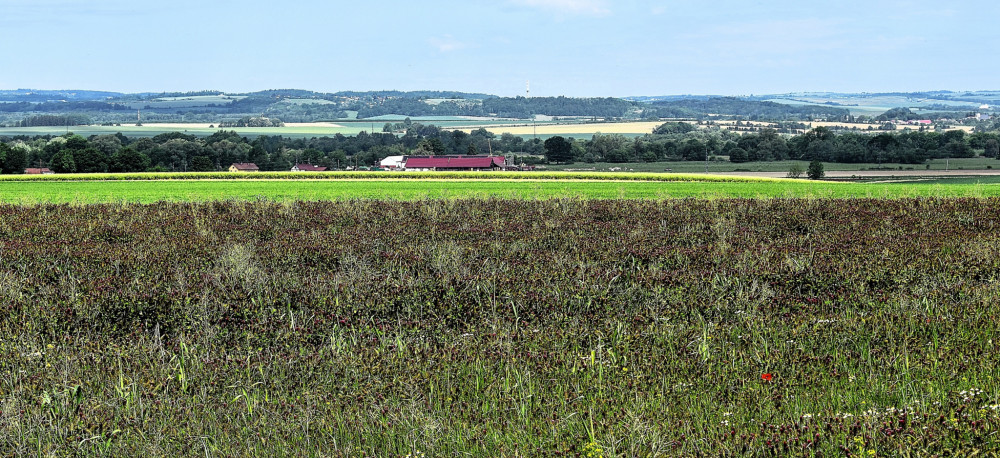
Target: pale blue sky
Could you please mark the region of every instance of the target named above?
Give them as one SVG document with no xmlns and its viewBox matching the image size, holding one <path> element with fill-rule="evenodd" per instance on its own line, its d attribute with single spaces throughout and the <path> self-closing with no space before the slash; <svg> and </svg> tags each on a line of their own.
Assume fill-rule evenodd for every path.
<svg viewBox="0 0 1000 458">
<path fill-rule="evenodd" d="M 0 0 L 0 89 L 84 89 L 135 92 L 215 89 L 232 92 L 291 87 L 326 92 L 345 90 L 455 90 L 510 95 L 524 94 L 525 81 L 531 79 L 532 95 L 605 96 L 685 94 L 735 95 L 800 91 L 854 92 L 1000 89 L 998 55 L 1000 5 L 994 1 L 721 1 L 573 0 L 359 1 L 157 0 Z"/>
</svg>

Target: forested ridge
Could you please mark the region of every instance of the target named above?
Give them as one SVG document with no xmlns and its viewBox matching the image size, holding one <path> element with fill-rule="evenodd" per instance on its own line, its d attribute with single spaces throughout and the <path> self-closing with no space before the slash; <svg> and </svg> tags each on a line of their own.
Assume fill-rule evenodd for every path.
<svg viewBox="0 0 1000 458">
<path fill-rule="evenodd" d="M 143 122 L 183 122 L 230 123 L 242 117 L 267 117 L 286 122 L 311 122 L 353 118 L 362 119 L 386 115 L 417 116 L 464 116 L 527 119 L 537 116 L 600 118 L 605 120 L 677 118 L 706 119 L 714 115 L 735 116 L 750 120 L 812 120 L 818 118 L 846 118 L 847 110 L 826 106 L 795 106 L 730 97 L 695 97 L 648 102 L 609 97 L 500 97 L 487 94 L 450 91 L 347 91 L 328 93 L 294 89 L 276 89 L 242 94 L 227 94 L 220 91 L 202 91 L 181 93 L 133 94 L 54 91 L 0 91 L 0 125 L 24 127 L 41 125 L 37 117 L 50 115 L 67 116 L 70 123 L 122 124 L 136 122 L 140 110 Z"/>
</svg>

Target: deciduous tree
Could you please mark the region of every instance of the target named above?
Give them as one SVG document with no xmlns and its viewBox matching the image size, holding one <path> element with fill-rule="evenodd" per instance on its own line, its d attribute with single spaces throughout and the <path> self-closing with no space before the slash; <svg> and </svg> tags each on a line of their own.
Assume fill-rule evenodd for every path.
<svg viewBox="0 0 1000 458">
<path fill-rule="evenodd" d="M 814 180 L 819 180 L 825 176 L 824 167 L 823 163 L 818 160 L 813 160 L 809 165 L 807 172 L 808 178 Z"/>
<path fill-rule="evenodd" d="M 554 136 L 544 141 L 545 155 L 546 159 L 550 162 L 558 162 L 562 163 L 571 162 L 573 158 L 572 153 L 572 144 L 562 136 Z"/>
</svg>

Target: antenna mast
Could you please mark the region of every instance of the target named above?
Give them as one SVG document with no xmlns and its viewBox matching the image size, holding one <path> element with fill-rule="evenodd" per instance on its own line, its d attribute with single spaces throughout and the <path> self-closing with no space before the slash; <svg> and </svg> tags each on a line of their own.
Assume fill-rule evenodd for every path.
<svg viewBox="0 0 1000 458">
<path fill-rule="evenodd" d="M 535 120 L 535 115 L 532 115 L 532 119 L 533 135 L 535 141 L 537 141 L 537 131 L 535 123 L 536 119 Z M 530 93 L 530 80 L 526 80 L 526 98 L 529 99 L 531 98 Z"/>
</svg>

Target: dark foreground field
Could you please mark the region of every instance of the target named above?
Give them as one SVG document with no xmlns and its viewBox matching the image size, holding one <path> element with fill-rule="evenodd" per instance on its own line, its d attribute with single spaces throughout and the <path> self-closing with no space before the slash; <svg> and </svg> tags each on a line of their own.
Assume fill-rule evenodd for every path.
<svg viewBox="0 0 1000 458">
<path fill-rule="evenodd" d="M 997 453 L 1000 376 L 997 323 L 1000 308 L 1000 199 L 828 200 L 466 200 L 411 202 L 359 200 L 321 203 L 223 202 L 197 204 L 0 206 L 0 455 L 229 455 L 438 456 L 563 455 L 613 456 L 682 455 L 864 456 Z"/>
</svg>

